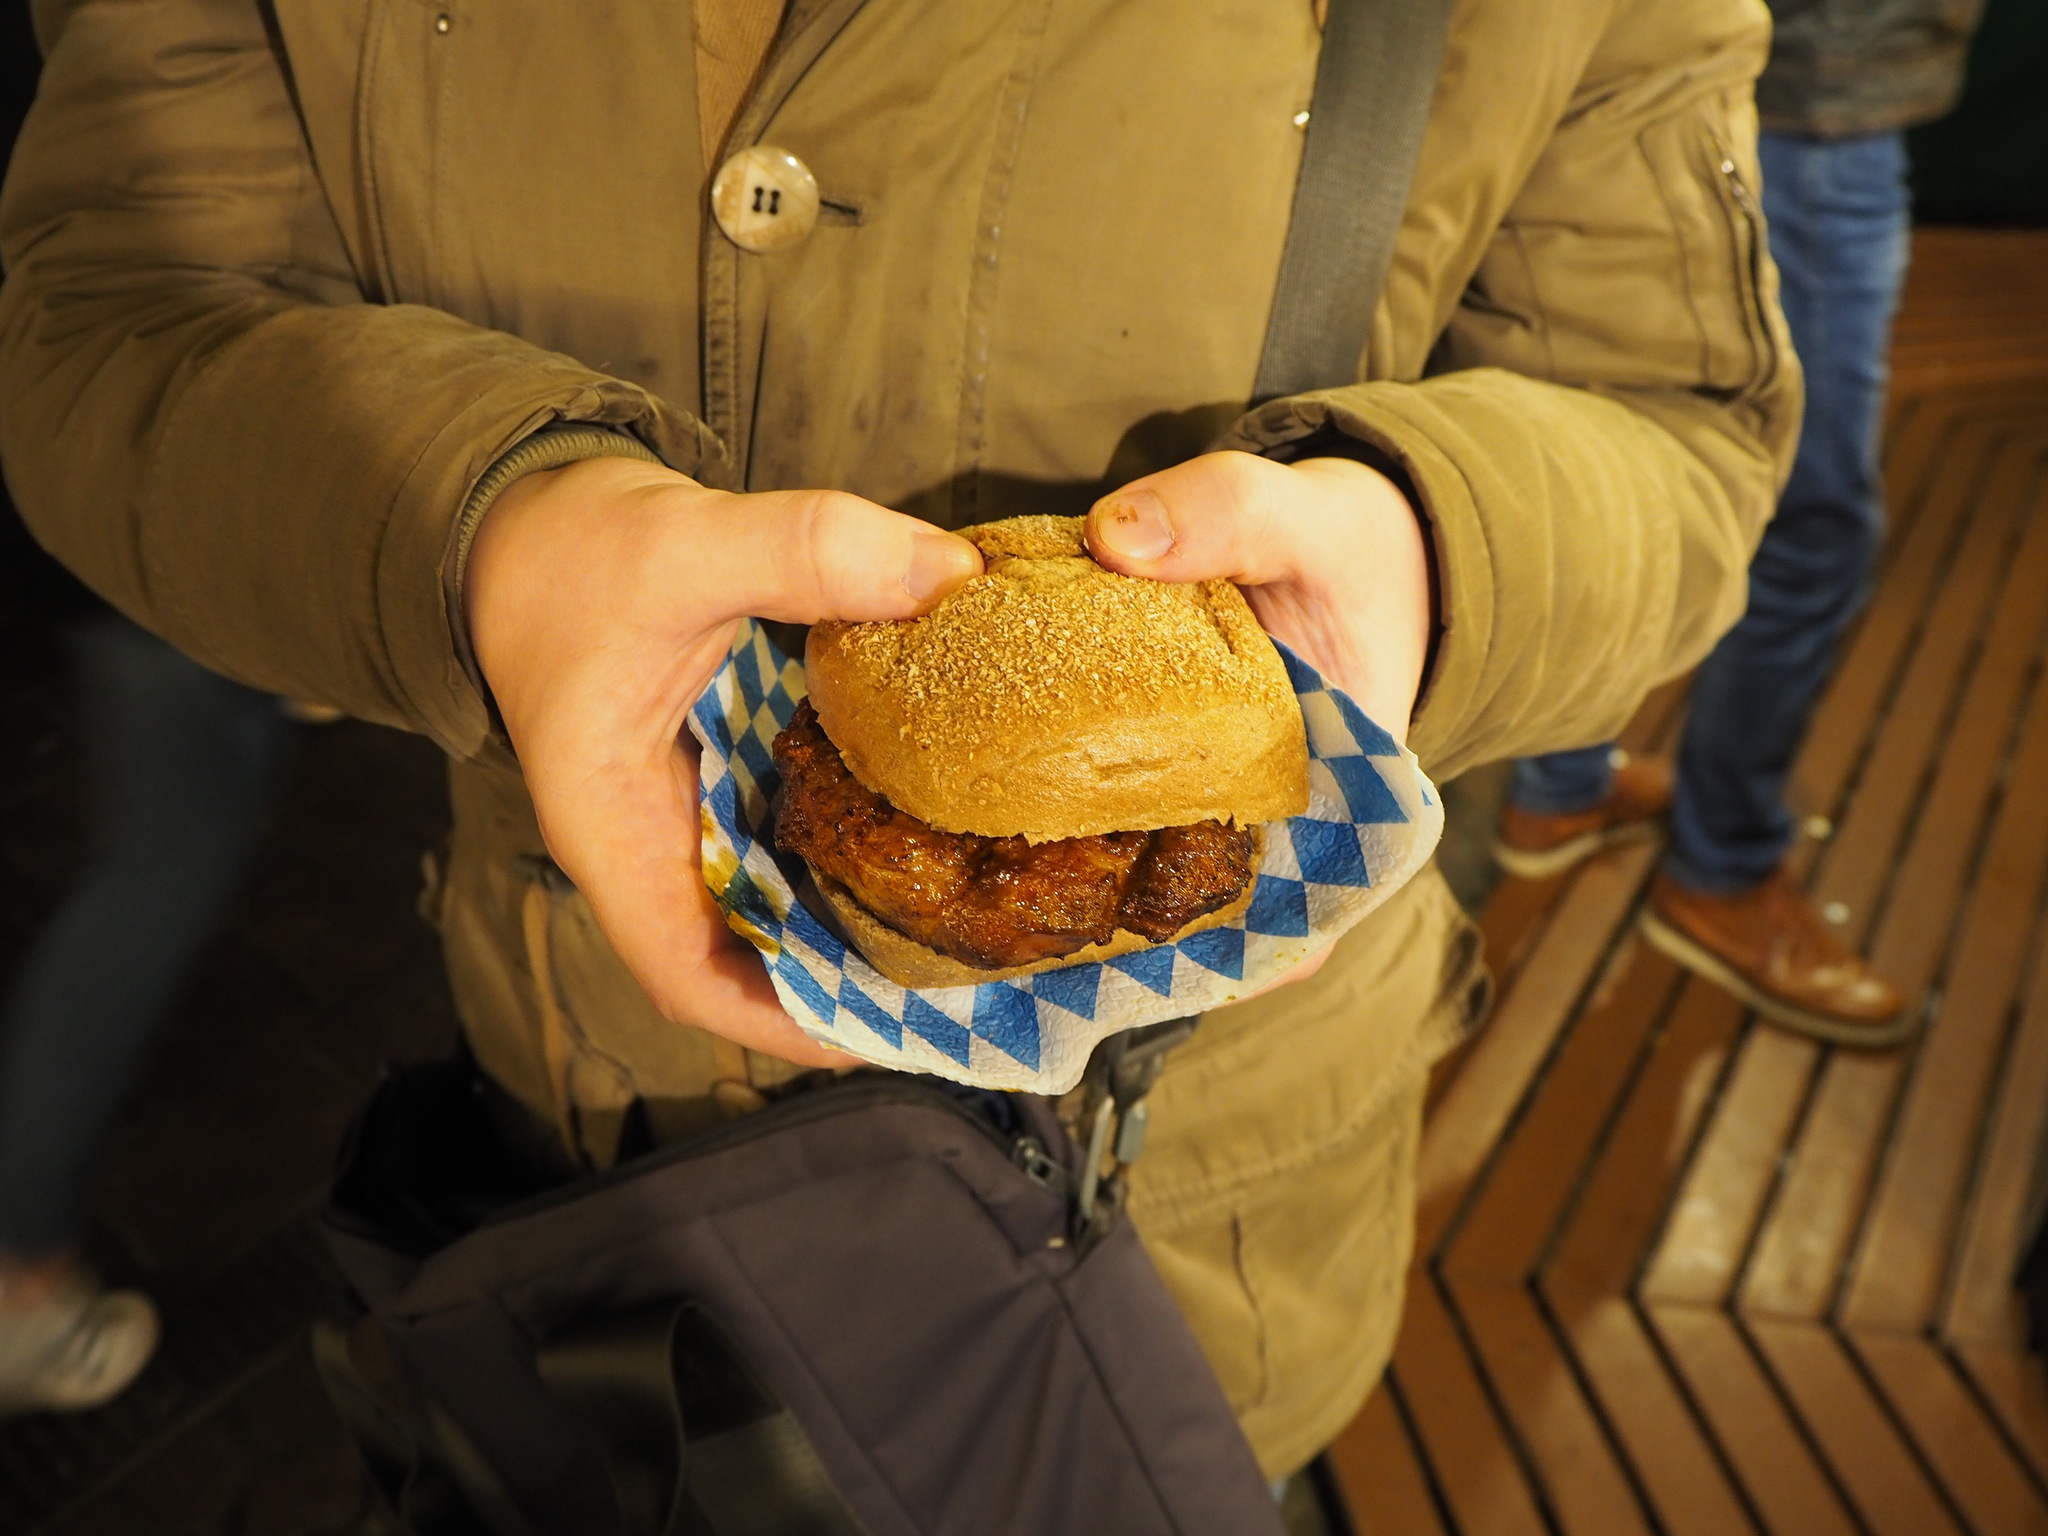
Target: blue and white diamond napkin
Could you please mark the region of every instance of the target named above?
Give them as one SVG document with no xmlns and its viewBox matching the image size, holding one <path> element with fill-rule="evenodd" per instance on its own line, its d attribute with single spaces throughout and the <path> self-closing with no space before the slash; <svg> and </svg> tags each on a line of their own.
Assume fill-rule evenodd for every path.
<svg viewBox="0 0 2048 1536">
<path fill-rule="evenodd" d="M 1096 1043 L 1116 1031 L 1204 1011 L 1247 996 L 1338 937 L 1398 889 L 1426 863 L 1442 832 L 1442 805 L 1415 758 L 1283 645 L 1280 650 L 1303 711 L 1311 760 L 1308 812 L 1270 825 L 1251 906 L 1240 919 L 1169 945 L 976 986 L 908 990 L 888 980 L 829 931 L 794 896 L 802 861 L 776 851 L 763 835 L 778 776 L 769 747 L 804 695 L 803 669 L 750 620 L 742 623 L 726 662 L 692 710 L 690 727 L 704 748 L 701 768 L 704 872 L 731 926 L 758 947 L 784 1006 L 810 1036 L 881 1065 L 998 1089 L 1060 1095 L 1075 1086 Z"/>
</svg>

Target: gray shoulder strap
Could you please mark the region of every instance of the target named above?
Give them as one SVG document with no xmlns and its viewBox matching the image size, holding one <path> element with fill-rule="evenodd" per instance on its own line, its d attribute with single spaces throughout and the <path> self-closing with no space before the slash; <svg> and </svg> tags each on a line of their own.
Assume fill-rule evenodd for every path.
<svg viewBox="0 0 2048 1536">
<path fill-rule="evenodd" d="M 1354 382 L 1391 257 L 1438 75 L 1453 0 L 1330 0 L 1290 223 L 1255 388 L 1256 401 Z"/>
</svg>

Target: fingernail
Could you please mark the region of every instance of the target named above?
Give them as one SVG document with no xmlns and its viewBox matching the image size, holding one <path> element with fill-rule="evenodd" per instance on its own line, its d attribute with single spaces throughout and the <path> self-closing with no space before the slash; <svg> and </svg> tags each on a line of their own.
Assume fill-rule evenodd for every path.
<svg viewBox="0 0 2048 1536">
<path fill-rule="evenodd" d="M 921 604 L 935 602 L 982 571 L 982 564 L 978 551 L 964 539 L 948 533 L 919 534 L 914 540 L 911 560 L 902 580 L 905 589 L 913 599 Z"/>
<path fill-rule="evenodd" d="M 1121 494 L 1104 504 L 1095 521 L 1094 539 L 1109 552 L 1131 561 L 1152 561 L 1164 556 L 1173 546 L 1175 535 L 1164 504 L 1156 494 L 1145 489 Z"/>
</svg>

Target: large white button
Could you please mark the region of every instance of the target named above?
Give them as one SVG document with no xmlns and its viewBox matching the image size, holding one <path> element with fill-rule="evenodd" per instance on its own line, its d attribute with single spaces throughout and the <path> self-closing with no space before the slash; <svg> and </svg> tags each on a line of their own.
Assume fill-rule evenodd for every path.
<svg viewBox="0 0 2048 1536">
<path fill-rule="evenodd" d="M 818 186 L 810 170 L 790 152 L 769 146 L 752 146 L 731 156 L 719 169 L 712 185 L 712 208 L 719 227 L 739 248 L 758 255 L 794 246 L 808 236 L 817 222 L 820 204 Z"/>
</svg>

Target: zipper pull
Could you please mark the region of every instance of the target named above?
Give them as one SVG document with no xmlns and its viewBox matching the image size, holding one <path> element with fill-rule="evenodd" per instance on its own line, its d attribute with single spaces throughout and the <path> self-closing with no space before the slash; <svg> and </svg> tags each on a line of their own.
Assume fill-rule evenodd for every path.
<svg viewBox="0 0 2048 1536">
<path fill-rule="evenodd" d="M 1749 190 L 1740 173 L 1737 163 L 1724 153 L 1718 164 L 1718 169 L 1730 186 L 1732 196 L 1745 211 L 1754 214 L 1755 210 Z"/>
<path fill-rule="evenodd" d="M 1067 1172 L 1046 1150 L 1036 1138 L 1024 1135 L 1015 1144 L 1014 1161 L 1028 1179 L 1048 1191 L 1065 1196 L 1070 1182 Z"/>
</svg>

